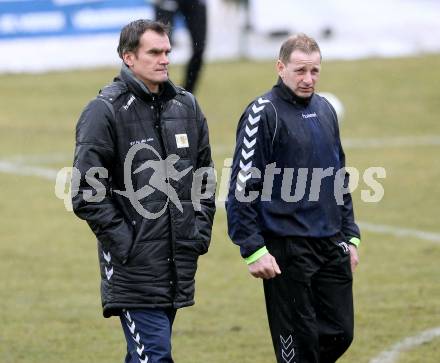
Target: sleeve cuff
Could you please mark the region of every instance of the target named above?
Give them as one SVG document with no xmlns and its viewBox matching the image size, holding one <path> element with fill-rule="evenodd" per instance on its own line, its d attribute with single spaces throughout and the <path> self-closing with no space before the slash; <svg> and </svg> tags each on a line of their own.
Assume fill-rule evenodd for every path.
<svg viewBox="0 0 440 363">
<path fill-rule="evenodd" d="M 256 261 L 265 254 L 268 253 L 266 246 L 263 246 L 251 255 L 245 258 L 245 260 L 248 265 L 253 263 Z"/>
<path fill-rule="evenodd" d="M 348 242 L 353 245 L 357 247 L 358 248 L 361 242 L 361 240 L 359 238 L 355 237 L 351 237 Z"/>
</svg>

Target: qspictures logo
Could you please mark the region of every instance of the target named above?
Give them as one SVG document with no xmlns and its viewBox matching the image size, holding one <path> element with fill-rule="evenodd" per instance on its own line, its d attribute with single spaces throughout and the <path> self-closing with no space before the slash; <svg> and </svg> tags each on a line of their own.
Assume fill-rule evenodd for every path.
<svg viewBox="0 0 440 363">
<path fill-rule="evenodd" d="M 150 219 L 155 219 L 161 216 L 165 211 L 169 202 L 173 203 L 179 211 L 183 212 L 182 206 L 176 191 L 171 185 L 170 180 L 178 181 L 192 170 L 191 166 L 179 172 L 174 165 L 180 158 L 174 154 L 169 155 L 164 161 L 158 152 L 151 146 L 147 144 L 141 143 L 135 145 L 130 148 L 125 159 L 124 166 L 124 177 L 125 191 L 114 190 L 114 192 L 128 198 L 131 204 L 138 213 L 145 218 Z M 131 169 L 136 153 L 143 149 L 151 150 L 158 160 L 147 160 L 139 167 L 133 171 L 133 174 L 137 174 L 149 168 L 153 171 L 147 184 L 138 190 L 134 190 Z M 166 203 L 160 211 L 153 213 L 144 208 L 140 201 L 157 191 L 164 193 L 168 197 Z"/>
<path fill-rule="evenodd" d="M 181 181 L 187 174 L 192 173 L 191 200 L 195 210 L 201 210 L 201 200 L 214 197 L 215 187 L 219 180 L 217 201 L 225 202 L 231 186 L 231 158 L 226 159 L 219 178 L 213 167 L 206 167 L 194 170 L 191 166 L 179 171 L 176 166 L 181 158 L 177 154 L 172 154 L 163 159 L 158 151 L 146 143 L 136 143 L 130 147 L 124 162 L 124 190 L 113 189 L 111 192 L 125 197 L 140 216 L 149 219 L 156 219 L 165 213 L 171 202 L 181 213 L 183 209 L 177 192 L 172 183 Z M 349 167 L 338 169 L 332 168 L 277 168 L 275 162 L 266 166 L 264 171 L 254 167 L 249 169 L 244 182 L 240 181 L 240 188 L 234 187 L 234 196 L 239 202 L 250 203 L 258 199 L 268 203 L 276 196 L 285 202 L 294 203 L 306 200 L 312 202 L 319 201 L 324 184 L 327 193 L 330 186 L 336 205 L 344 205 L 344 196 L 359 188 L 361 177 L 367 188 L 361 190 L 361 200 L 367 203 L 377 203 L 384 197 L 385 191 L 378 179 L 386 178 L 386 170 L 382 167 L 369 167 L 362 172 L 355 168 Z M 103 167 L 92 167 L 83 174 L 76 167 L 65 167 L 58 172 L 55 187 L 55 195 L 64 202 L 67 211 L 72 211 L 71 198 L 80 195 L 86 203 L 101 203 L 106 197 L 111 198 L 108 185 L 104 182 L 109 178 L 109 171 Z M 166 204 L 158 211 L 147 210 L 147 203 L 141 201 L 156 192 L 166 195 Z M 133 164 L 137 153 L 144 149 L 151 151 L 155 157 L 143 162 L 140 166 L 133 170 Z M 135 190 L 134 177 L 138 181 L 146 184 Z M 281 180 L 274 189 L 274 181 L 277 174 Z M 150 168 L 149 173 L 140 174 Z M 350 174 L 350 184 L 346 177 Z M 255 188 L 256 184 L 262 187 Z"/>
</svg>

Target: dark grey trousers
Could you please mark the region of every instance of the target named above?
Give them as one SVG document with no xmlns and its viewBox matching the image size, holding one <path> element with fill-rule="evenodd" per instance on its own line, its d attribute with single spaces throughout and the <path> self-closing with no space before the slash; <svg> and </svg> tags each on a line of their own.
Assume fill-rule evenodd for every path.
<svg viewBox="0 0 440 363">
<path fill-rule="evenodd" d="M 269 280 L 264 280 L 264 288 L 268 318 L 274 347 L 278 363 L 328 363 L 335 362 L 349 347 L 353 339 L 353 329 L 354 325 L 353 312 L 352 276 L 350 265 L 350 256 L 347 244 L 337 237 L 329 238 L 289 238 L 271 239 L 267 241 L 267 248 L 276 259 L 281 269 L 281 275 Z"/>
</svg>

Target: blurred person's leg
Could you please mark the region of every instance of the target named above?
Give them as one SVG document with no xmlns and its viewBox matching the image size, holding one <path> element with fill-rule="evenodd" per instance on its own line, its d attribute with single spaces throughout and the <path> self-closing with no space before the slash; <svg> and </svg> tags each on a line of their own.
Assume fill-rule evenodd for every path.
<svg viewBox="0 0 440 363">
<path fill-rule="evenodd" d="M 186 74 L 184 86 L 185 89 L 192 93 L 194 92 L 203 64 L 203 59 L 206 42 L 207 28 L 207 8 L 205 0 L 179 0 L 179 8 L 184 17 L 191 37 L 193 50 L 192 55 L 186 67 Z"/>
<path fill-rule="evenodd" d="M 173 43 L 172 36 L 172 29 L 174 22 L 174 16 L 177 11 L 179 6 L 177 1 L 173 0 L 155 0 L 154 3 L 155 19 L 165 24 L 170 26 L 170 42 Z"/>
</svg>

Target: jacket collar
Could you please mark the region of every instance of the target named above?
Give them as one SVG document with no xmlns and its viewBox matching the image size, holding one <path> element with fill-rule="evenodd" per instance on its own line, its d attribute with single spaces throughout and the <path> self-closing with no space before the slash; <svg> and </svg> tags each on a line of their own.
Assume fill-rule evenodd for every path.
<svg viewBox="0 0 440 363">
<path fill-rule="evenodd" d="M 154 94 L 147 88 L 145 84 L 134 75 L 127 65 L 123 64 L 121 70 L 119 77 L 117 77 L 126 83 L 130 91 L 145 101 L 150 102 L 154 100 Z M 168 80 L 160 85 L 160 90 L 158 96 L 159 101 L 167 101 L 174 98 L 177 95 L 178 91 L 175 85 L 169 80 Z"/>
<path fill-rule="evenodd" d="M 277 83 L 274 85 L 273 89 L 279 97 L 283 99 L 288 102 L 293 103 L 294 105 L 306 107 L 308 106 L 313 96 L 307 98 L 303 98 L 298 96 L 287 86 L 285 84 L 279 76 Z"/>
</svg>

